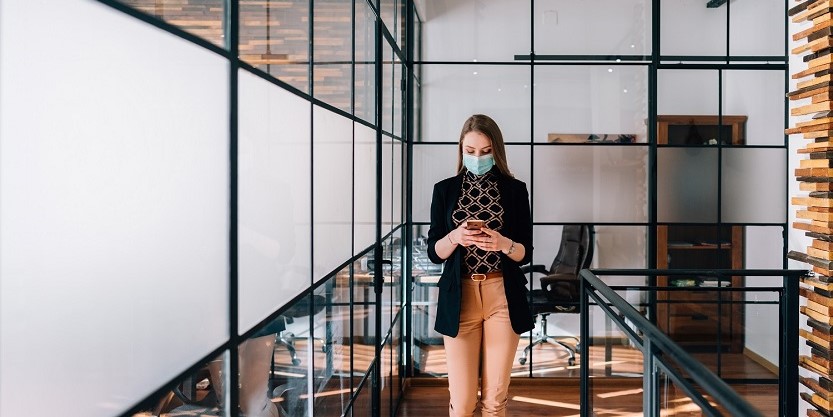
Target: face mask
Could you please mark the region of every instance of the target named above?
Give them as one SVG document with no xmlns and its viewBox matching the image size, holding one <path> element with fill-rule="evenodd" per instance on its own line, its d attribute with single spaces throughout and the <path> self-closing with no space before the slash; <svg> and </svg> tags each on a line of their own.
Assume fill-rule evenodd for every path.
<svg viewBox="0 0 833 417">
<path fill-rule="evenodd" d="M 465 154 L 463 156 L 463 162 L 466 169 L 476 175 L 480 175 L 484 174 L 490 170 L 494 165 L 494 159 L 492 154 L 488 154 L 477 157 L 473 155 Z"/>
</svg>

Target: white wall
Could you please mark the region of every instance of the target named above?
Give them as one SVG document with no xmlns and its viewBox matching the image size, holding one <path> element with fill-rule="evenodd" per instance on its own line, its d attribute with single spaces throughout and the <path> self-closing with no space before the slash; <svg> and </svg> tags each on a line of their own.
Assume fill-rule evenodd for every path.
<svg viewBox="0 0 833 417">
<path fill-rule="evenodd" d="M 0 277 L 0 416 L 117 416 L 228 339 L 229 214 L 228 153 L 228 62 L 223 58 L 94 1 L 79 0 L 48 1 L 4 0 L 0 2 Z"/>
</svg>

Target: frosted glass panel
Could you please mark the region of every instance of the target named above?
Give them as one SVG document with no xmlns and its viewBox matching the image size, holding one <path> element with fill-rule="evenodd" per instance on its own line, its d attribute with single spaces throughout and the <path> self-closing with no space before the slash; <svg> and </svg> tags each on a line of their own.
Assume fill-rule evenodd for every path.
<svg viewBox="0 0 833 417">
<path fill-rule="evenodd" d="M 595 142 L 614 143 L 647 142 L 647 110 L 648 106 L 647 83 L 647 70 L 641 66 L 535 66 L 535 118 L 534 141 L 539 142 Z"/>
<path fill-rule="evenodd" d="M 732 223 L 780 223 L 786 221 L 786 179 L 789 174 L 786 169 L 786 149 L 747 148 L 745 149 L 724 149 L 722 163 L 722 221 Z"/>
<path fill-rule="evenodd" d="M 675 1 L 663 1 L 660 10 L 661 55 L 705 55 L 710 56 L 726 54 L 727 25 L 727 6 L 712 8 L 705 7 L 706 1 L 696 0 L 679 0 Z M 782 20 L 780 27 L 784 25 Z"/>
<path fill-rule="evenodd" d="M 746 347 L 773 363 L 778 363 L 779 346 L 772 341 L 778 340 L 778 327 L 771 324 L 779 322 L 778 305 L 759 305 L 747 304 L 744 313 L 746 327 L 745 338 Z M 774 227 L 746 226 L 745 231 L 745 268 L 750 269 L 782 269 L 784 258 L 783 254 L 784 244 L 782 227 Z M 745 278 L 745 287 L 781 287 L 783 283 L 783 277 L 750 276 Z M 744 295 L 747 301 L 778 301 L 777 293 L 771 292 L 750 292 Z M 806 268 L 805 264 L 799 268 Z"/>
<path fill-rule="evenodd" d="M 618 55 L 651 55 L 651 0 L 597 0 L 590 4 L 568 0 L 536 0 L 534 4 L 535 16 L 535 50 L 539 54 Z M 591 22 L 603 22 L 604 30 L 599 30 L 598 25 L 588 24 Z"/>
<path fill-rule="evenodd" d="M 748 116 L 745 126 L 745 144 L 752 145 L 768 145 L 783 146 L 785 142 L 784 127 L 785 102 L 784 97 L 785 71 L 755 71 L 733 70 L 723 72 L 723 111 L 725 115 L 744 115 Z"/>
<path fill-rule="evenodd" d="M 441 180 L 456 175 L 456 169 L 458 144 L 440 145 L 415 143 L 413 147 L 413 173 L 412 196 L 413 200 L 412 209 L 412 217 L 414 222 L 430 222 L 430 208 L 434 184 Z"/>
<path fill-rule="evenodd" d="M 534 160 L 533 220 L 538 222 L 647 222 L 647 148 L 630 146 L 554 146 L 535 147 Z"/>
<path fill-rule="evenodd" d="M 221 57 L 96 2 L 73 0 L 46 3 L 17 0 L 0 2 L 0 277 L 0 416 L 55 416 L 57 404 L 71 405 L 68 414 L 89 417 L 118 415 L 219 346 L 228 337 L 229 213 L 228 62 Z M 51 381 L 60 381 L 60 389 L 47 389 Z"/>
<path fill-rule="evenodd" d="M 496 121 L 502 132 L 506 142 L 528 142 L 530 133 L 529 123 L 530 117 L 530 68 L 524 66 L 437 65 L 424 65 L 423 70 L 422 92 L 423 96 L 423 141 L 439 142 L 457 142 L 464 122 L 470 115 L 479 113 L 488 115 Z"/>
<path fill-rule="evenodd" d="M 658 222 L 717 222 L 717 182 L 718 150 L 713 148 L 696 147 L 684 148 L 674 148 L 664 147 L 657 150 L 657 184 Z"/>
<path fill-rule="evenodd" d="M 308 173 L 310 169 L 310 106 L 308 102 L 245 71 L 239 71 L 239 151 L 238 208 L 240 331 L 247 330 L 302 291 L 310 285 L 310 181 Z"/>
<path fill-rule="evenodd" d="M 488 2 L 473 0 L 460 0 L 451 2 L 439 1 L 426 1 L 423 29 L 423 59 L 430 61 L 513 61 L 515 54 L 530 54 L 530 23 L 531 3 L 512 0 L 497 0 Z"/>
<path fill-rule="evenodd" d="M 785 42 L 787 38 L 785 20 L 785 5 L 777 1 L 743 2 L 734 1 L 731 4 L 729 35 L 730 39 L 729 49 L 731 55 L 785 56 Z M 787 7 L 793 7 L 792 3 Z"/>
<path fill-rule="evenodd" d="M 516 179 L 523 181 L 527 186 L 527 191 L 531 193 L 531 184 L 532 174 L 531 169 L 532 165 L 530 156 L 531 152 L 531 145 L 520 145 L 506 145 L 507 162 L 510 170 Z"/>
<path fill-rule="evenodd" d="M 659 115 L 719 115 L 719 76 L 718 71 L 702 70 L 660 70 L 658 74 L 657 106 Z M 783 97 L 779 100 L 784 102 Z"/>
<path fill-rule="evenodd" d="M 381 118 L 383 131 L 389 133 L 393 134 L 393 112 L 394 90 L 400 85 L 394 82 L 394 76 L 393 53 L 392 49 L 388 43 L 384 41 L 382 49 L 383 53 L 382 74 L 382 113 Z"/>
<path fill-rule="evenodd" d="M 393 167 L 392 172 L 393 185 L 392 194 L 392 218 L 393 228 L 402 223 L 403 218 L 403 207 L 404 203 L 403 196 L 403 167 L 404 147 L 402 142 L 398 140 L 393 140 L 393 159 L 392 163 Z"/>
<path fill-rule="evenodd" d="M 376 236 L 376 165 L 377 161 L 376 142 L 376 132 L 372 129 L 358 123 L 354 123 L 355 134 L 354 177 L 354 215 L 355 253 L 360 252 L 375 242 Z"/>
<path fill-rule="evenodd" d="M 313 244 L 314 257 L 313 278 L 316 281 L 334 270 L 352 256 L 352 213 L 348 208 L 352 206 L 351 173 L 353 168 L 351 155 L 352 151 L 352 128 L 353 122 L 349 119 L 322 108 L 315 106 L 313 112 L 313 202 L 313 229 L 314 233 Z"/>
<path fill-rule="evenodd" d="M 382 238 L 392 230 L 393 190 L 394 183 L 393 172 L 393 144 L 394 140 L 387 136 L 382 136 L 382 155 L 381 159 L 382 165 L 382 191 L 381 189 L 382 216 L 381 220 L 382 224 Z"/>
</svg>

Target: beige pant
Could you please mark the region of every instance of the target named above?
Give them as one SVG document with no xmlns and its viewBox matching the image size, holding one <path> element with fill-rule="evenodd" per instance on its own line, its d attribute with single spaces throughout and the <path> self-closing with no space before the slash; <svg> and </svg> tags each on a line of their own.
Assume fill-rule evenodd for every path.
<svg viewBox="0 0 833 417">
<path fill-rule="evenodd" d="M 477 405 L 478 373 L 482 379 L 481 395 L 482 417 L 501 417 L 505 415 L 512 364 L 520 337 L 512 329 L 509 317 L 506 297 L 502 278 L 498 277 L 479 282 L 464 278 L 462 286 L 462 303 L 460 317 L 460 328 L 457 337 L 443 336 L 447 360 L 450 398 L 449 417 L 465 417 L 472 416 Z"/>
</svg>

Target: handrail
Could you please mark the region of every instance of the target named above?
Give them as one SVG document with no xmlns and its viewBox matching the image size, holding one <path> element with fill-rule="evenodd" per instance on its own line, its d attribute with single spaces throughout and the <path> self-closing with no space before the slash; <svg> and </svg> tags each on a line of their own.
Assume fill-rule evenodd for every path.
<svg viewBox="0 0 833 417">
<path fill-rule="evenodd" d="M 797 277 L 807 275 L 809 271 L 801 270 L 703 270 L 631 269 L 600 269 L 596 270 L 582 269 L 580 273 L 581 282 L 582 306 L 586 308 L 588 296 L 595 299 L 604 310 L 618 322 L 622 319 L 628 320 L 642 331 L 644 343 L 638 343 L 647 360 L 652 364 L 656 362 L 691 398 L 713 416 L 715 412 L 699 392 L 695 391 L 676 371 L 668 366 L 663 359 L 656 354 L 657 350 L 673 358 L 688 374 L 691 379 L 712 397 L 732 415 L 753 416 L 764 416 L 740 396 L 725 382 L 692 357 L 599 278 L 597 275 L 653 276 L 664 275 L 695 275 L 726 276 L 736 275 L 767 276 L 784 276 Z M 588 316 L 584 310 L 581 315 L 582 340 L 588 336 Z M 581 361 L 582 377 L 587 378 L 589 373 L 587 361 Z M 582 343 L 582 355 L 586 354 L 587 344 Z M 608 303 L 619 311 L 619 315 L 610 310 Z M 597 294 L 603 296 L 609 303 L 599 301 Z M 651 375 L 643 375 L 643 378 L 653 377 L 653 370 Z M 650 412 L 645 415 L 653 415 L 653 404 Z M 582 392 L 582 398 L 586 399 L 586 392 Z M 582 389 L 586 391 L 586 386 L 583 382 Z M 588 415 L 582 409 L 582 415 Z"/>
</svg>

